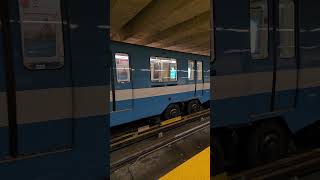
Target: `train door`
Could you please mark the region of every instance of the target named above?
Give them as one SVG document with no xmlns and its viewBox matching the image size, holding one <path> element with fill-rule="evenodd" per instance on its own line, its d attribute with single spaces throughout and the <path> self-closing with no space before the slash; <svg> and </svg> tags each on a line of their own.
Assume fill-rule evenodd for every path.
<svg viewBox="0 0 320 180">
<path fill-rule="evenodd" d="M 113 57 L 114 63 L 113 90 L 113 97 L 114 101 L 113 102 L 115 107 L 114 111 L 120 111 L 131 110 L 133 107 L 133 89 L 131 77 L 130 58 L 128 54 L 124 53 L 115 53 Z"/>
<path fill-rule="evenodd" d="M 242 1 L 224 0 L 214 0 L 214 7 L 215 18 L 214 27 L 215 58 L 212 67 L 212 95 L 213 99 L 212 104 L 215 108 L 215 124 L 221 123 L 222 124 L 235 122 L 239 123 L 243 122 L 247 122 L 247 117 L 259 118 L 259 116 L 278 110 L 292 107 L 295 102 L 297 83 L 297 67 L 296 50 L 295 25 L 297 25 L 294 13 L 295 8 L 293 0 L 251 0 L 246 3 Z M 231 18 L 229 12 L 221 11 L 228 8 L 237 19 Z M 229 109 L 233 109 L 233 116 L 228 111 Z M 225 122 L 227 118 L 229 122 Z"/>
<path fill-rule="evenodd" d="M 203 68 L 203 62 L 201 61 L 196 61 L 196 70 L 195 77 L 196 81 L 195 79 L 196 85 L 196 96 L 202 96 L 203 94 L 204 85 Z"/>
<path fill-rule="evenodd" d="M 274 24 L 275 28 L 273 29 L 274 37 L 274 61 L 275 65 L 274 70 L 273 104 L 273 109 L 274 111 L 293 108 L 295 106 L 295 102 L 297 90 L 298 66 L 296 52 L 296 44 L 298 40 L 296 37 L 296 32 L 297 27 L 296 18 L 297 11 L 295 7 L 295 0 L 274 0 Z"/>
<path fill-rule="evenodd" d="M 193 96 L 196 96 L 196 83 L 197 85 L 196 80 L 196 61 L 192 60 L 188 60 L 188 83 L 192 85 L 192 88 L 191 88 L 194 92 L 193 91 Z"/>
<path fill-rule="evenodd" d="M 250 94 L 256 94 L 251 109 L 251 114 L 255 115 L 291 108 L 294 106 L 297 86 L 297 63 L 295 45 L 295 11 L 294 0 L 275 0 L 271 1 L 263 0 L 250 0 L 250 38 L 251 56 L 250 69 L 251 75 L 249 76 L 251 89 Z"/>
<path fill-rule="evenodd" d="M 17 154 L 25 154 L 54 151 L 61 149 L 71 148 L 72 142 L 72 120 L 73 116 L 72 101 L 73 84 L 71 75 L 72 71 L 69 51 L 65 51 L 65 47 L 69 47 L 66 40 L 68 23 L 62 23 L 63 15 L 63 1 L 55 0 L 22 0 L 18 1 L 8 1 L 8 15 L 10 22 L 8 26 L 9 34 L 7 35 L 11 43 L 10 48 L 12 67 L 12 71 L 14 78 L 10 81 L 12 84 L 10 88 L 14 89 L 14 107 L 15 119 L 9 119 L 14 122 L 12 131 L 16 140 L 12 145 Z"/>
<path fill-rule="evenodd" d="M 270 4 L 268 0 L 250 0 L 250 52 L 251 56 L 250 65 L 250 76 L 247 78 L 250 79 L 250 90 L 249 95 L 254 94 L 253 98 L 250 109 L 251 109 L 251 116 L 259 115 L 270 112 L 272 108 L 272 95 L 274 74 L 273 47 L 273 34 L 271 30 L 273 26 L 272 9 L 272 4 Z"/>
<path fill-rule="evenodd" d="M 6 57 L 5 52 L 5 44 L 6 44 L 4 39 L 6 36 L 4 33 L 4 18 L 5 20 L 4 14 L 5 10 L 2 8 L 4 7 L 2 3 L 0 3 L 0 148 L 0 160 L 9 153 L 9 129 L 7 105 L 7 97 L 6 78 L 6 74 L 5 70 L 7 69 L 5 66 Z"/>
</svg>

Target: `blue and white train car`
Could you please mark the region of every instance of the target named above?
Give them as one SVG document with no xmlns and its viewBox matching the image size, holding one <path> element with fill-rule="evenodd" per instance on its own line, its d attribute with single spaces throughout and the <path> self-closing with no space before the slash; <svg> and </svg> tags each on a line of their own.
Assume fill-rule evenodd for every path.
<svg viewBox="0 0 320 180">
<path fill-rule="evenodd" d="M 214 36 L 212 43 L 213 47 L 211 68 L 212 82 L 212 99 L 211 103 L 212 111 L 212 119 L 213 150 L 219 152 L 221 157 L 217 157 L 215 167 L 223 167 L 223 163 L 218 163 L 224 160 L 233 162 L 243 156 L 242 163 L 247 162 L 252 166 L 280 158 L 288 152 L 290 142 L 294 142 L 294 137 L 307 129 L 315 128 L 319 131 L 316 127 L 320 119 L 320 44 L 319 1 L 308 0 L 212 0 Z"/>
<path fill-rule="evenodd" d="M 164 119 L 174 118 L 183 112 L 191 113 L 199 110 L 201 105 L 209 101 L 209 92 L 210 94 L 209 83 L 210 76 L 209 69 L 209 57 L 205 56 L 185 53 L 165 50 L 117 42 L 111 42 L 111 48 L 114 65 L 113 77 L 111 81 L 110 105 L 111 109 L 111 126 L 115 126 L 130 122 L 136 121 L 145 118 L 162 115 Z"/>
<path fill-rule="evenodd" d="M 108 97 L 108 89 L 107 66 L 109 43 L 108 17 L 109 7 L 108 1 L 104 0 L 93 1 L 75 0 L 1 0 L 0 5 L 0 156 L 0 180 L 17 180 L 21 179 L 36 180 L 80 180 L 103 179 L 108 178 L 108 119 L 106 98 Z"/>
</svg>

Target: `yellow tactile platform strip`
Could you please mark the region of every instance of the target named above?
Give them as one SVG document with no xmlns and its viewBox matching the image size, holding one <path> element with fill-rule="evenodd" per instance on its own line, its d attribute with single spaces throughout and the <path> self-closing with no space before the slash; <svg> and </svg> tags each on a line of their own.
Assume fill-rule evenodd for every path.
<svg viewBox="0 0 320 180">
<path fill-rule="evenodd" d="M 164 176 L 159 179 L 160 180 L 210 180 L 210 147 L 207 148 L 187 161 L 174 169 Z"/>
</svg>

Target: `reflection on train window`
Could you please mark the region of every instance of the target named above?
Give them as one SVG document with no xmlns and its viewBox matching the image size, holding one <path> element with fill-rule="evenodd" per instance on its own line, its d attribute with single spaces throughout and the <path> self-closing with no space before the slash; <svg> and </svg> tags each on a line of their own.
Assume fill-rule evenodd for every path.
<svg viewBox="0 0 320 180">
<path fill-rule="evenodd" d="M 115 56 L 116 66 L 116 70 L 117 82 L 130 82 L 130 71 L 129 58 L 128 54 L 120 53 L 116 53 Z"/>
<path fill-rule="evenodd" d="M 280 0 L 279 3 L 279 27 L 280 43 L 279 47 L 280 53 L 280 58 L 291 58 L 295 56 L 295 18 L 294 14 L 295 14 L 294 8 L 294 4 L 293 0 Z"/>
<path fill-rule="evenodd" d="M 194 80 L 195 65 L 194 61 L 190 60 L 188 62 L 188 79 L 190 80 Z"/>
<path fill-rule="evenodd" d="M 197 80 L 202 80 L 203 78 L 203 65 L 202 61 L 197 61 Z"/>
<path fill-rule="evenodd" d="M 64 56 L 63 37 L 60 4 L 59 0 L 19 0 L 21 27 L 22 43 L 24 64 L 27 68 L 32 69 L 52 69 L 59 68 L 63 66 L 64 60 Z"/>
<path fill-rule="evenodd" d="M 251 54 L 253 59 L 265 59 L 268 55 L 268 7 L 267 0 L 250 0 L 250 34 Z"/>
<path fill-rule="evenodd" d="M 152 82 L 172 82 L 177 81 L 177 63 L 176 59 L 167 58 L 157 57 L 152 57 L 150 58 L 150 62 L 151 78 Z"/>
</svg>

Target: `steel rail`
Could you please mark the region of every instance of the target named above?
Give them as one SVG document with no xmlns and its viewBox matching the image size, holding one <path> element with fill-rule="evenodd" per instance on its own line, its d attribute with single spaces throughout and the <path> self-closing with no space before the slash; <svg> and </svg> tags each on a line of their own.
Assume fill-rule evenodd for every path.
<svg viewBox="0 0 320 180">
<path fill-rule="evenodd" d="M 168 120 L 164 122 L 159 125 L 154 125 L 156 126 L 149 127 L 145 130 L 141 131 L 137 130 L 111 139 L 110 148 L 110 152 L 112 152 L 130 145 L 137 142 L 156 136 L 158 136 L 160 133 L 165 132 L 192 122 L 203 119 L 204 118 L 209 118 L 210 113 L 210 109 L 207 109 L 202 111 L 189 115 L 182 117 L 178 117 L 175 121 L 175 119 Z"/>
<path fill-rule="evenodd" d="M 229 179 L 234 180 L 241 180 L 252 179 L 256 180 L 269 179 L 284 179 L 292 177 L 298 177 L 306 175 L 320 170 L 320 149 L 315 149 L 315 150 L 305 153 L 282 159 L 278 161 L 259 167 L 239 173 L 240 174 L 231 175 Z"/>
<path fill-rule="evenodd" d="M 115 162 L 111 163 L 111 171 L 114 171 L 128 164 L 128 163 L 132 163 L 134 164 L 140 160 L 142 158 L 147 156 L 152 153 L 157 151 L 165 147 L 167 147 L 190 136 L 205 129 L 210 127 L 210 121 L 208 120 L 203 123 L 186 131 L 176 135 L 169 139 L 164 139 L 164 141 L 162 141 L 147 148 L 127 156 Z"/>
</svg>

